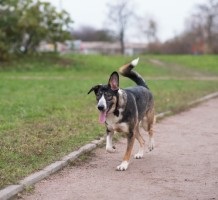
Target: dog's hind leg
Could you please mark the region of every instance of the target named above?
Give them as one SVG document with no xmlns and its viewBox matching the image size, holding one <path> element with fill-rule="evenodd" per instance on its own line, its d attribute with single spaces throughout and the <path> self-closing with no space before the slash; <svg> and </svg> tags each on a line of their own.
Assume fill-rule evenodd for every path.
<svg viewBox="0 0 218 200">
<path fill-rule="evenodd" d="M 154 109 L 152 109 L 149 111 L 148 112 L 144 118 L 143 121 L 142 125 L 144 129 L 148 131 L 149 139 L 149 141 L 148 150 L 151 151 L 154 149 L 154 140 L 153 136 L 154 132 L 153 130 L 153 126 L 155 122 L 155 120 Z"/>
<path fill-rule="evenodd" d="M 153 124 L 154 123 L 148 125 L 149 128 L 148 131 L 149 137 L 149 141 L 148 150 L 151 151 L 154 149 L 154 141 L 153 132 L 154 134 L 153 129 Z"/>
<path fill-rule="evenodd" d="M 117 170 L 119 171 L 123 171 L 127 170 L 129 163 L 129 161 L 133 147 L 135 138 L 135 134 L 130 132 L 127 138 L 127 143 L 128 141 L 127 146 L 126 152 L 125 154 L 122 162 L 118 167 L 117 165 Z"/>
<path fill-rule="evenodd" d="M 138 131 L 137 131 L 135 136 L 138 141 L 140 146 L 139 149 L 138 153 L 134 155 L 134 158 L 139 159 L 141 159 L 143 157 L 144 153 L 144 146 L 145 142 L 143 138 L 140 133 L 139 128 L 138 126 Z"/>
<path fill-rule="evenodd" d="M 147 118 L 147 123 L 149 138 L 149 144 L 148 148 L 150 152 L 151 151 L 154 149 L 154 140 L 153 136 L 154 132 L 153 130 L 153 126 L 155 122 L 155 118 L 154 111 L 153 109 L 152 111 L 148 113 Z"/>
</svg>

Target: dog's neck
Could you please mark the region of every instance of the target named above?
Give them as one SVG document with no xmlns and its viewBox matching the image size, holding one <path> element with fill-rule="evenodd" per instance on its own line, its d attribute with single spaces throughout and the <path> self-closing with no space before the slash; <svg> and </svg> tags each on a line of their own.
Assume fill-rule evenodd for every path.
<svg viewBox="0 0 218 200">
<path fill-rule="evenodd" d="M 124 109 L 126 104 L 126 99 L 127 97 L 125 91 L 121 89 L 119 89 L 117 95 L 117 100 L 116 104 L 115 109 L 113 112 L 114 115 L 118 117 L 119 117 L 120 111 Z"/>
</svg>

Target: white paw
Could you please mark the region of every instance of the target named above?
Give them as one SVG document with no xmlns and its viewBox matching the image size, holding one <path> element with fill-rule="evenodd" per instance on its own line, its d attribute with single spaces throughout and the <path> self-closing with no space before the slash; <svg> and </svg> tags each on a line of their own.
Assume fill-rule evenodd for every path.
<svg viewBox="0 0 218 200">
<path fill-rule="evenodd" d="M 117 165 L 117 170 L 119 171 L 123 171 L 127 170 L 129 163 L 127 161 L 123 161 L 118 167 Z"/>
<path fill-rule="evenodd" d="M 143 153 L 139 152 L 138 153 L 134 155 L 135 160 L 136 159 L 140 159 L 143 158 Z"/>
<path fill-rule="evenodd" d="M 114 153 L 116 151 L 115 148 L 116 147 L 106 147 L 106 151 L 110 153 Z"/>
</svg>

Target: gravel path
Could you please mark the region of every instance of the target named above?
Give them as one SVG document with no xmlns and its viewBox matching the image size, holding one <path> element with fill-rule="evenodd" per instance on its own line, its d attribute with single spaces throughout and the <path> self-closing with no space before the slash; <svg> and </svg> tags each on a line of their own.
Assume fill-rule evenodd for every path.
<svg viewBox="0 0 218 200">
<path fill-rule="evenodd" d="M 93 152 L 93 156 L 86 162 L 78 166 L 69 166 L 62 171 L 52 176 L 48 179 L 36 184 L 35 189 L 32 194 L 26 195 L 19 197 L 26 200 L 105 200 L 109 199 L 116 200 L 175 200 L 179 199 L 190 200 L 218 200 L 218 97 L 202 104 L 185 112 L 166 118 L 155 125 L 155 135 L 156 147 L 152 152 L 146 153 L 143 159 L 139 160 L 132 159 L 127 171 L 121 172 L 115 171 L 116 166 L 119 165 L 126 147 L 126 140 L 123 139 L 116 143 L 116 152 L 112 154 L 106 153 L 104 148 L 99 148 Z M 134 154 L 137 150 L 137 143 L 135 143 Z M 147 135 L 144 135 L 147 142 Z"/>
</svg>

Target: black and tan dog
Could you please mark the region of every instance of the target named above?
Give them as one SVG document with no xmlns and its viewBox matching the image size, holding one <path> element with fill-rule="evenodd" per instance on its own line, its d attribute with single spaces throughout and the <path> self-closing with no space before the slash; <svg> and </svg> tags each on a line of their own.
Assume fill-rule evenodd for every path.
<svg viewBox="0 0 218 200">
<path fill-rule="evenodd" d="M 144 140 L 140 133 L 143 129 L 148 131 L 149 135 L 149 151 L 153 150 L 154 146 L 153 133 L 153 125 L 155 120 L 154 113 L 154 104 L 153 97 L 148 87 L 142 77 L 136 72 L 131 70 L 136 66 L 138 62 L 139 58 L 134 60 L 130 63 L 123 66 L 119 69 L 120 74 L 133 80 L 137 85 L 137 86 L 124 89 L 119 89 L 119 76 L 117 72 L 113 72 L 110 77 L 107 85 L 97 85 L 91 88 L 88 94 L 94 90 L 96 96 L 97 102 L 97 107 L 100 112 L 99 120 L 101 123 L 105 123 L 107 135 L 106 140 L 106 150 L 109 152 L 114 152 L 115 150 L 112 144 L 112 137 L 115 131 L 127 133 L 127 138 L 128 142 L 126 152 L 123 159 L 122 163 L 118 166 L 117 165 L 117 170 L 122 171 L 128 169 L 129 162 L 135 138 L 137 139 L 140 145 L 139 152 L 133 156 L 137 159 L 143 158 L 144 146 Z"/>
</svg>

